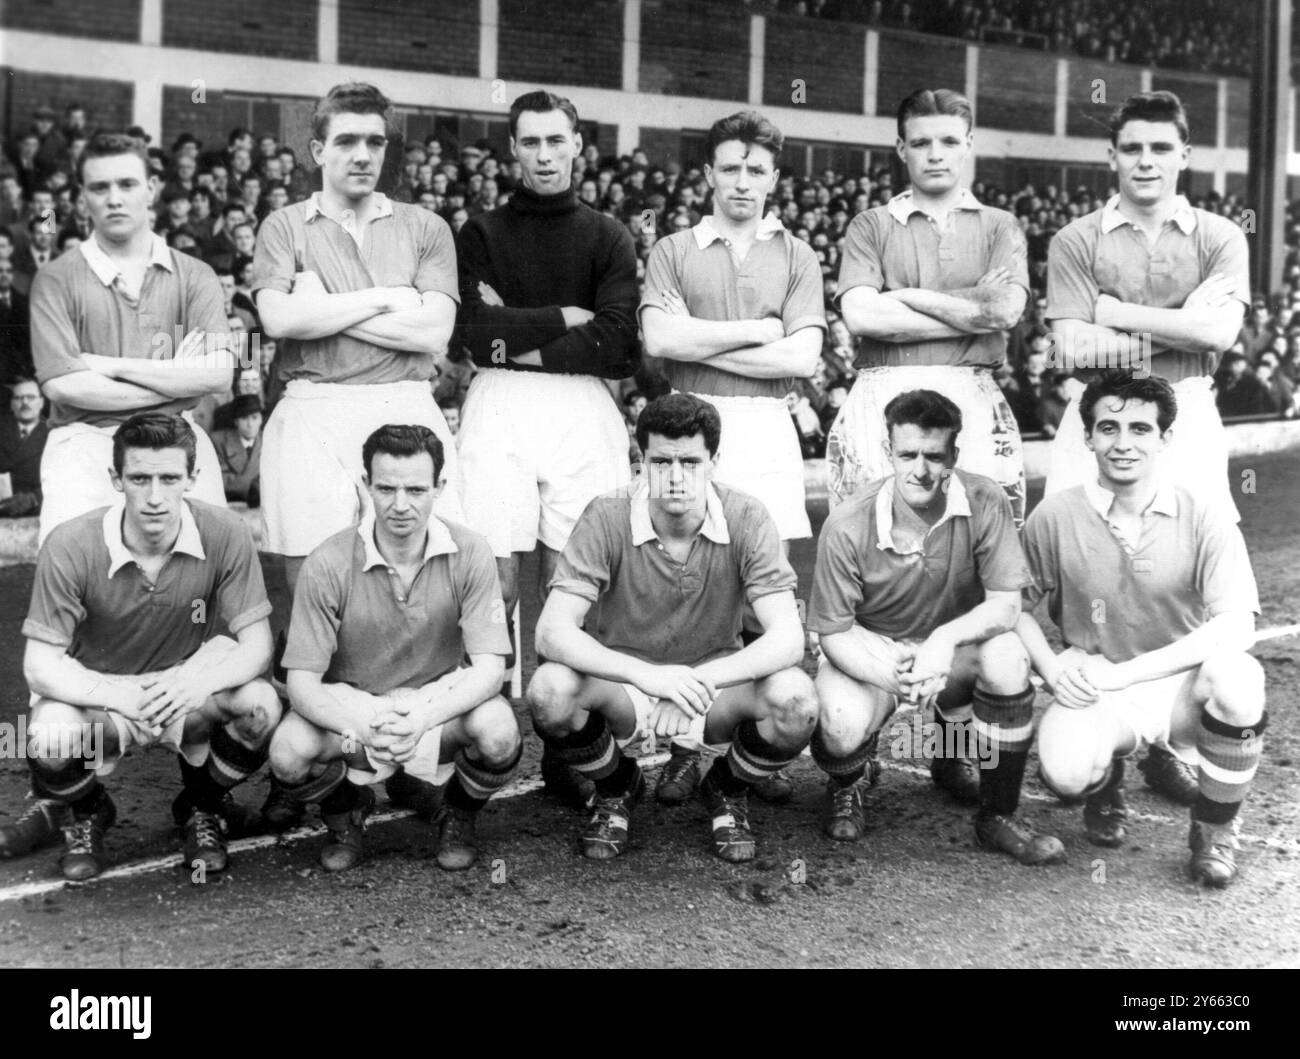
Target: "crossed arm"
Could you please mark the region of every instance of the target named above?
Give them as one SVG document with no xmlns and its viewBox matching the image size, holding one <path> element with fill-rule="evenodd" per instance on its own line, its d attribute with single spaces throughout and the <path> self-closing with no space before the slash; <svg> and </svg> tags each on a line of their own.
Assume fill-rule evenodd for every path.
<svg viewBox="0 0 1300 1059">
<path fill-rule="evenodd" d="M 872 287 L 862 286 L 852 288 L 844 294 L 841 304 L 845 321 L 852 333 L 894 343 L 916 342 L 1006 330 L 1015 325 L 1023 312 L 1027 294 L 1024 288 L 1013 282 L 1009 269 L 996 265 L 983 275 L 974 287 L 946 291 L 906 288 L 884 292 Z"/>
<path fill-rule="evenodd" d="M 822 332 L 815 325 L 801 328 L 786 336 L 783 322 L 777 317 L 723 321 L 700 319 L 690 315 L 680 294 L 670 289 L 662 294 L 663 306 L 646 305 L 641 320 L 647 352 L 652 356 L 687 362 L 703 363 L 731 373 L 753 378 L 812 377 L 821 354 Z"/>
<path fill-rule="evenodd" d="M 193 398 L 224 391 L 229 387 L 234 365 L 229 333 L 206 333 L 196 328 L 187 334 L 170 359 L 155 359 L 145 356 L 113 357 L 82 352 L 78 359 L 89 370 L 72 372 L 47 380 L 43 387 L 44 394 L 53 401 L 95 411 L 126 411 L 157 406 L 160 401 Z"/>
<path fill-rule="evenodd" d="M 452 299 L 439 291 L 420 293 L 410 286 L 368 288 L 360 291 L 328 293 L 315 272 L 296 272 L 291 293 L 262 289 L 256 298 L 265 333 L 272 338 L 318 339 L 341 333 L 399 352 L 438 354 L 445 353 L 455 322 L 456 306 Z"/>
<path fill-rule="evenodd" d="M 1125 302 L 1107 294 L 1100 294 L 1095 302 L 1094 325 L 1113 333 L 1150 334 L 1152 342 L 1182 350 L 1203 353 L 1219 353 L 1231 346 L 1241 328 L 1245 305 L 1233 296 L 1234 282 L 1222 273 L 1215 273 L 1202 282 L 1187 298 L 1181 308 L 1160 308 Z"/>
</svg>

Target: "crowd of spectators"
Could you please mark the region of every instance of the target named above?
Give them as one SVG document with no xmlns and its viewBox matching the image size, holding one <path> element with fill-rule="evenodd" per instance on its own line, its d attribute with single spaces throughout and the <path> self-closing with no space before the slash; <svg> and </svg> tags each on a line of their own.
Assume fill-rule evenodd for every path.
<svg viewBox="0 0 1300 1059">
<path fill-rule="evenodd" d="M 1219 3 L 1214 0 L 1147 0 L 1140 4 L 1117 3 L 1112 0 L 743 0 L 751 12 L 791 14 L 860 23 L 877 28 L 898 29 L 1032 48 L 1094 59 L 1208 73 L 1248 76 L 1252 72 L 1255 29 L 1255 5 Z"/>
<path fill-rule="evenodd" d="M 220 438 L 230 498 L 256 503 L 256 433 L 280 394 L 273 370 L 275 342 L 263 335 L 249 284 L 257 227 L 271 211 L 311 195 L 314 176 L 277 137 L 237 128 L 216 148 L 182 134 L 166 151 L 152 144 L 143 130 L 129 130 L 147 149 L 160 185 L 155 204 L 155 229 L 174 249 L 210 263 L 221 283 L 229 326 L 240 335 L 241 355 L 227 394 L 200 404 L 195 417 Z M 29 385 L 33 374 L 26 293 L 37 270 L 90 235 L 89 219 L 75 178 L 77 159 L 87 140 L 87 111 L 74 104 L 58 119 L 47 107 L 35 112 L 33 125 L 10 143 L 0 170 L 0 386 Z M 895 190 L 891 168 L 883 165 L 857 175 L 828 170 L 803 178 L 787 175 L 778 182 L 771 207 L 794 234 L 811 245 L 822 269 L 829 326 L 820 363 L 811 379 L 799 381 L 786 398 L 806 456 L 822 456 L 827 432 L 854 381 L 854 340 L 832 305 L 846 230 L 855 214 L 889 201 Z M 1050 369 L 1045 293 L 1047 246 L 1056 230 L 1102 205 L 1103 198 L 1087 188 L 1027 187 L 1012 190 L 977 181 L 971 191 L 983 202 L 1013 212 L 1026 234 L 1032 291 L 1024 318 L 1009 335 L 1007 364 L 998 377 L 1024 433 L 1052 435 L 1066 404 L 1067 379 Z M 590 142 L 575 163 L 574 187 L 580 201 L 625 223 L 636 245 L 639 277 L 657 239 L 696 225 L 707 210 L 709 189 L 701 166 L 651 160 L 643 150 L 611 158 Z M 1300 368 L 1300 217 L 1290 217 L 1289 249 L 1279 294 L 1257 296 L 1240 340 L 1224 360 L 1216 380 L 1224 415 L 1295 415 Z M 405 143 L 389 196 L 437 213 L 457 232 L 468 217 L 507 201 L 519 178 L 519 165 L 483 142 L 458 144 L 433 137 L 423 143 Z M 434 395 L 454 431 L 475 367 L 455 342 L 434 380 Z M 669 384 L 650 358 L 617 395 L 629 409 L 666 391 Z M 1240 221 L 1243 203 L 1211 192 L 1193 204 Z M 7 441 L 0 460 L 16 447 Z"/>
</svg>

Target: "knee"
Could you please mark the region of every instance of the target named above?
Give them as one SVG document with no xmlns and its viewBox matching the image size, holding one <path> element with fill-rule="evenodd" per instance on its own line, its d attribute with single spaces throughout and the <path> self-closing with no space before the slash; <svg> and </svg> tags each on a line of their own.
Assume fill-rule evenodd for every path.
<svg viewBox="0 0 1300 1059">
<path fill-rule="evenodd" d="M 540 732 L 564 731 L 575 712 L 576 698 L 581 685 L 581 677 L 577 672 L 559 663 L 547 662 L 537 669 L 527 689 L 526 697 L 534 725 Z"/>
<path fill-rule="evenodd" d="M 97 726 L 100 732 L 94 732 L 85 714 L 78 708 L 55 700 L 40 699 L 30 712 L 27 727 L 27 744 L 24 750 L 31 766 L 43 772 L 52 773 L 92 757 L 95 746 L 100 745 L 102 753 L 114 753 L 116 748 L 116 731 L 108 721 Z M 95 736 L 104 742 L 96 743 Z"/>
<path fill-rule="evenodd" d="M 229 719 L 228 726 L 236 738 L 248 745 L 256 747 L 263 745 L 270 739 L 282 717 L 282 705 L 271 684 L 257 678 L 232 692 L 230 703 L 232 715 Z"/>
<path fill-rule="evenodd" d="M 315 756 L 312 735 L 307 724 L 295 715 L 289 715 L 275 730 L 270 742 L 268 757 L 271 770 L 274 776 L 281 781 L 291 785 L 303 782 L 307 778 Z"/>
<path fill-rule="evenodd" d="M 993 637 L 981 643 L 977 649 L 977 672 L 979 681 L 990 691 L 1000 694 L 1013 694 L 1023 689 L 1028 681 L 1029 673 L 1029 662 L 1027 652 L 1021 640 L 1016 634 L 1008 632 Z"/>
<path fill-rule="evenodd" d="M 1213 713 L 1226 723 L 1239 726 L 1247 726 L 1258 721 L 1264 709 L 1264 670 L 1255 658 L 1243 652 L 1232 652 L 1212 656 L 1201 665 L 1198 675 L 1198 698 L 1214 703 Z"/>
<path fill-rule="evenodd" d="M 1101 777 L 1111 757 L 1109 753 L 1095 754 L 1090 751 L 1090 744 L 1070 732 L 1069 726 L 1051 724 L 1046 717 L 1039 733 L 1038 748 L 1039 765 L 1043 780 L 1054 793 L 1065 798 L 1078 798 Z"/>
<path fill-rule="evenodd" d="M 778 730 L 788 735 L 809 738 L 818 720 L 818 699 L 813 683 L 801 670 L 792 668 L 780 671 L 767 679 L 764 694 L 769 716 Z"/>
<path fill-rule="evenodd" d="M 520 731 L 513 710 L 502 696 L 494 696 L 472 711 L 467 728 L 475 749 L 482 759 L 493 764 L 503 764 L 511 760 L 518 751 L 521 741 Z"/>
</svg>

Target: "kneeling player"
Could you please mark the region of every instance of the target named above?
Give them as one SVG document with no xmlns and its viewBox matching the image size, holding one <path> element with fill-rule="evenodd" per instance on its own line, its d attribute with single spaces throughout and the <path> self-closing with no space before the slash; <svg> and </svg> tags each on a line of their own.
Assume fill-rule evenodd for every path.
<svg viewBox="0 0 1300 1059">
<path fill-rule="evenodd" d="M 1064 848 L 1056 838 L 1036 835 L 1014 816 L 1032 734 L 1033 694 L 1026 651 L 1012 631 L 1019 614 L 1019 592 L 1030 580 L 1005 491 L 989 478 L 955 469 L 962 418 L 957 405 L 936 391 L 915 390 L 898 395 L 885 407 L 886 451 L 895 475 L 865 486 L 830 513 L 819 540 L 808 628 L 821 636 L 823 656 L 816 681 L 821 716 L 812 744 L 813 757 L 830 778 L 825 833 L 837 840 L 859 840 L 865 829 L 862 791 L 873 780 L 875 735 L 903 700 L 933 704 L 940 724 L 973 715 L 983 766 L 976 781 L 969 762 L 957 756 L 938 756 L 931 763 L 932 778 L 960 800 L 979 804 L 974 830 L 980 846 L 1009 853 L 1025 865 L 1062 860 Z"/>
<path fill-rule="evenodd" d="M 23 671 L 32 693 L 30 727 L 50 754 L 30 758 L 34 803 L 15 824 L 0 830 L 0 853 L 19 854 L 45 844 L 62 828 L 68 845 L 60 863 L 65 877 L 79 882 L 99 874 L 104 862 L 103 834 L 116 818 L 115 805 L 100 783 L 130 747 L 159 744 L 178 751 L 184 788 L 171 807 L 182 834 L 186 866 L 216 872 L 226 868 L 223 807 L 229 790 L 255 772 L 266 759 L 266 747 L 281 711 L 271 686 L 259 678 L 271 658 L 270 611 L 253 539 L 236 514 L 183 496 L 195 483 L 196 438 L 188 422 L 174 414 L 146 413 L 129 418 L 114 434 L 111 481 L 123 500 L 56 526 L 39 554 L 30 609 L 22 631 L 27 640 Z M 216 635 L 219 620 L 230 635 Z"/>
<path fill-rule="evenodd" d="M 513 711 L 498 693 L 510 647 L 496 566 L 488 542 L 460 525 L 439 520 L 431 510 L 445 483 L 442 443 L 427 426 L 386 425 L 373 432 L 363 444 L 362 461 L 373 510 L 356 526 L 331 536 L 308 556 L 298 581 L 284 662 L 292 708 L 271 742 L 272 771 L 298 803 L 318 802 L 330 836 L 320 858 L 326 870 L 343 871 L 361 860 L 363 825 L 375 802 L 369 784 L 385 778 L 393 800 L 438 819 L 437 862 L 445 870 L 468 869 L 477 858 L 476 815 L 493 793 L 506 785 L 517 767 L 523 745 Z"/>
<path fill-rule="evenodd" d="M 1046 498 L 1026 523 L 1025 545 L 1035 585 L 1024 593 L 1027 607 L 1044 597 L 1068 647 L 1054 655 L 1032 615 L 1023 613 L 1018 626 L 1035 668 L 1056 695 L 1040 726 L 1039 753 L 1044 778 L 1061 796 L 1086 796 L 1084 819 L 1090 841 L 1116 847 L 1125 839 L 1124 760 L 1143 746 L 1166 738 L 1175 751 L 1195 745 L 1200 755 L 1198 798 L 1191 810 L 1189 874 L 1209 886 L 1224 887 L 1236 877 L 1237 816 L 1259 762 L 1266 719 L 1263 670 L 1246 652 L 1253 643 L 1258 595 L 1245 544 L 1229 509 L 1170 480 L 1159 465 L 1178 409 L 1172 386 L 1161 378 L 1136 379 L 1117 371 L 1090 382 L 1080 402 L 1087 443 L 1096 460 L 1096 478 Z"/>
<path fill-rule="evenodd" d="M 713 483 L 721 426 L 713 405 L 689 395 L 675 394 L 654 400 L 638 418 L 637 437 L 648 473 L 631 488 L 593 500 L 582 515 L 560 559 L 537 629 L 537 651 L 552 660 L 537 669 L 527 693 L 535 727 L 548 749 L 597 787 L 596 810 L 582 837 L 583 853 L 593 859 L 609 859 L 626 851 L 631 810 L 645 784 L 636 762 L 622 754 L 618 743 L 648 732 L 661 736 L 689 736 L 694 744 L 731 742 L 700 785 L 711 810 L 713 851 L 728 862 L 752 860 L 756 849 L 748 821 L 748 788 L 793 761 L 808 741 L 817 715 L 812 682 L 799 668 L 804 639 L 794 597 L 796 576 L 783 554 L 776 527 L 760 500 Z M 753 643 L 741 649 L 742 613 L 748 601 L 764 631 Z"/>
</svg>

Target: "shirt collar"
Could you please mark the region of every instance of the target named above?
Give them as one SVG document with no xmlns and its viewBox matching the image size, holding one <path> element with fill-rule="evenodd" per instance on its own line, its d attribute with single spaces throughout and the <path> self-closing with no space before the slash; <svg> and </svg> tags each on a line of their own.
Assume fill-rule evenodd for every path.
<svg viewBox="0 0 1300 1059">
<path fill-rule="evenodd" d="M 876 498 L 877 546 L 880 550 L 889 550 L 901 555 L 919 553 L 924 549 L 919 545 L 908 552 L 902 552 L 896 546 L 892 536 L 893 522 L 893 504 L 895 493 L 895 480 L 891 477 L 883 485 Z M 943 516 L 926 531 L 926 538 L 946 522 L 957 517 L 971 518 L 972 514 L 967 493 L 959 476 L 954 472 L 948 478 L 946 507 Z"/>
<path fill-rule="evenodd" d="M 94 273 L 104 286 L 112 286 L 121 270 L 108 256 L 93 235 L 80 243 L 78 248 Z M 174 264 L 165 240 L 156 233 L 151 233 L 150 256 L 149 263 L 174 272 Z"/>
<path fill-rule="evenodd" d="M 892 197 L 886 207 L 891 216 L 901 223 L 906 225 L 912 213 L 917 212 L 926 213 L 921 205 L 914 200 L 912 192 L 908 190 Z M 984 208 L 982 203 L 971 193 L 969 189 L 963 188 L 957 202 L 952 209 L 979 210 Z"/>
<path fill-rule="evenodd" d="M 371 196 L 371 204 L 372 210 L 369 220 L 373 221 L 386 217 L 394 216 L 391 201 L 383 192 L 373 192 Z M 329 216 L 323 207 L 321 193 L 317 190 L 306 201 L 305 223 L 309 223 L 318 216 Z M 355 211 L 344 211 L 350 213 Z"/>
<path fill-rule="evenodd" d="M 427 536 L 423 558 L 424 562 L 441 555 L 456 553 L 459 549 L 446 526 L 435 516 L 431 515 L 427 527 Z M 368 510 L 362 518 L 356 530 L 362 541 L 364 550 L 363 571 L 368 571 L 378 565 L 390 570 L 390 565 L 379 552 L 375 538 L 375 518 L 373 510 Z"/>
<path fill-rule="evenodd" d="M 1170 218 L 1185 235 L 1189 235 L 1195 230 L 1197 222 L 1196 215 L 1186 196 L 1178 195 L 1175 199 L 1175 208 Z M 1106 234 L 1126 224 L 1134 224 L 1118 210 L 1120 198 L 1118 194 L 1111 197 L 1102 208 L 1100 223 L 1102 232 Z"/>
<path fill-rule="evenodd" d="M 110 579 L 126 565 L 136 562 L 124 543 L 122 530 L 125 505 L 124 501 L 119 501 L 108 508 L 103 517 L 102 524 L 103 537 L 109 553 L 110 563 L 108 574 Z M 182 553 L 204 561 L 206 557 L 199 531 L 189 504 L 181 501 L 181 522 L 179 534 L 169 554 Z"/>
<path fill-rule="evenodd" d="M 692 231 L 699 249 L 703 250 L 714 242 L 726 239 L 712 224 L 712 215 L 705 215 Z M 760 220 L 756 233 L 756 241 L 766 241 L 778 233 L 785 233 L 787 229 L 776 214 L 768 213 Z"/>
<path fill-rule="evenodd" d="M 651 519 L 649 507 L 649 480 L 643 476 L 634 486 L 631 495 L 630 514 L 633 546 L 638 547 L 647 542 L 658 538 Z M 721 499 L 711 482 L 706 488 L 706 508 L 704 521 L 700 533 L 716 544 L 727 545 L 731 540 Z"/>
<path fill-rule="evenodd" d="M 1101 486 L 1095 479 L 1090 477 L 1084 480 L 1085 494 L 1090 506 L 1109 524 L 1110 520 L 1109 515 L 1115 499 L 1115 494 Z M 1148 513 L 1177 517 L 1178 513 L 1178 505 L 1176 493 L 1171 484 L 1166 481 L 1159 485 L 1152 501 L 1143 513 L 1144 517 Z"/>
</svg>

